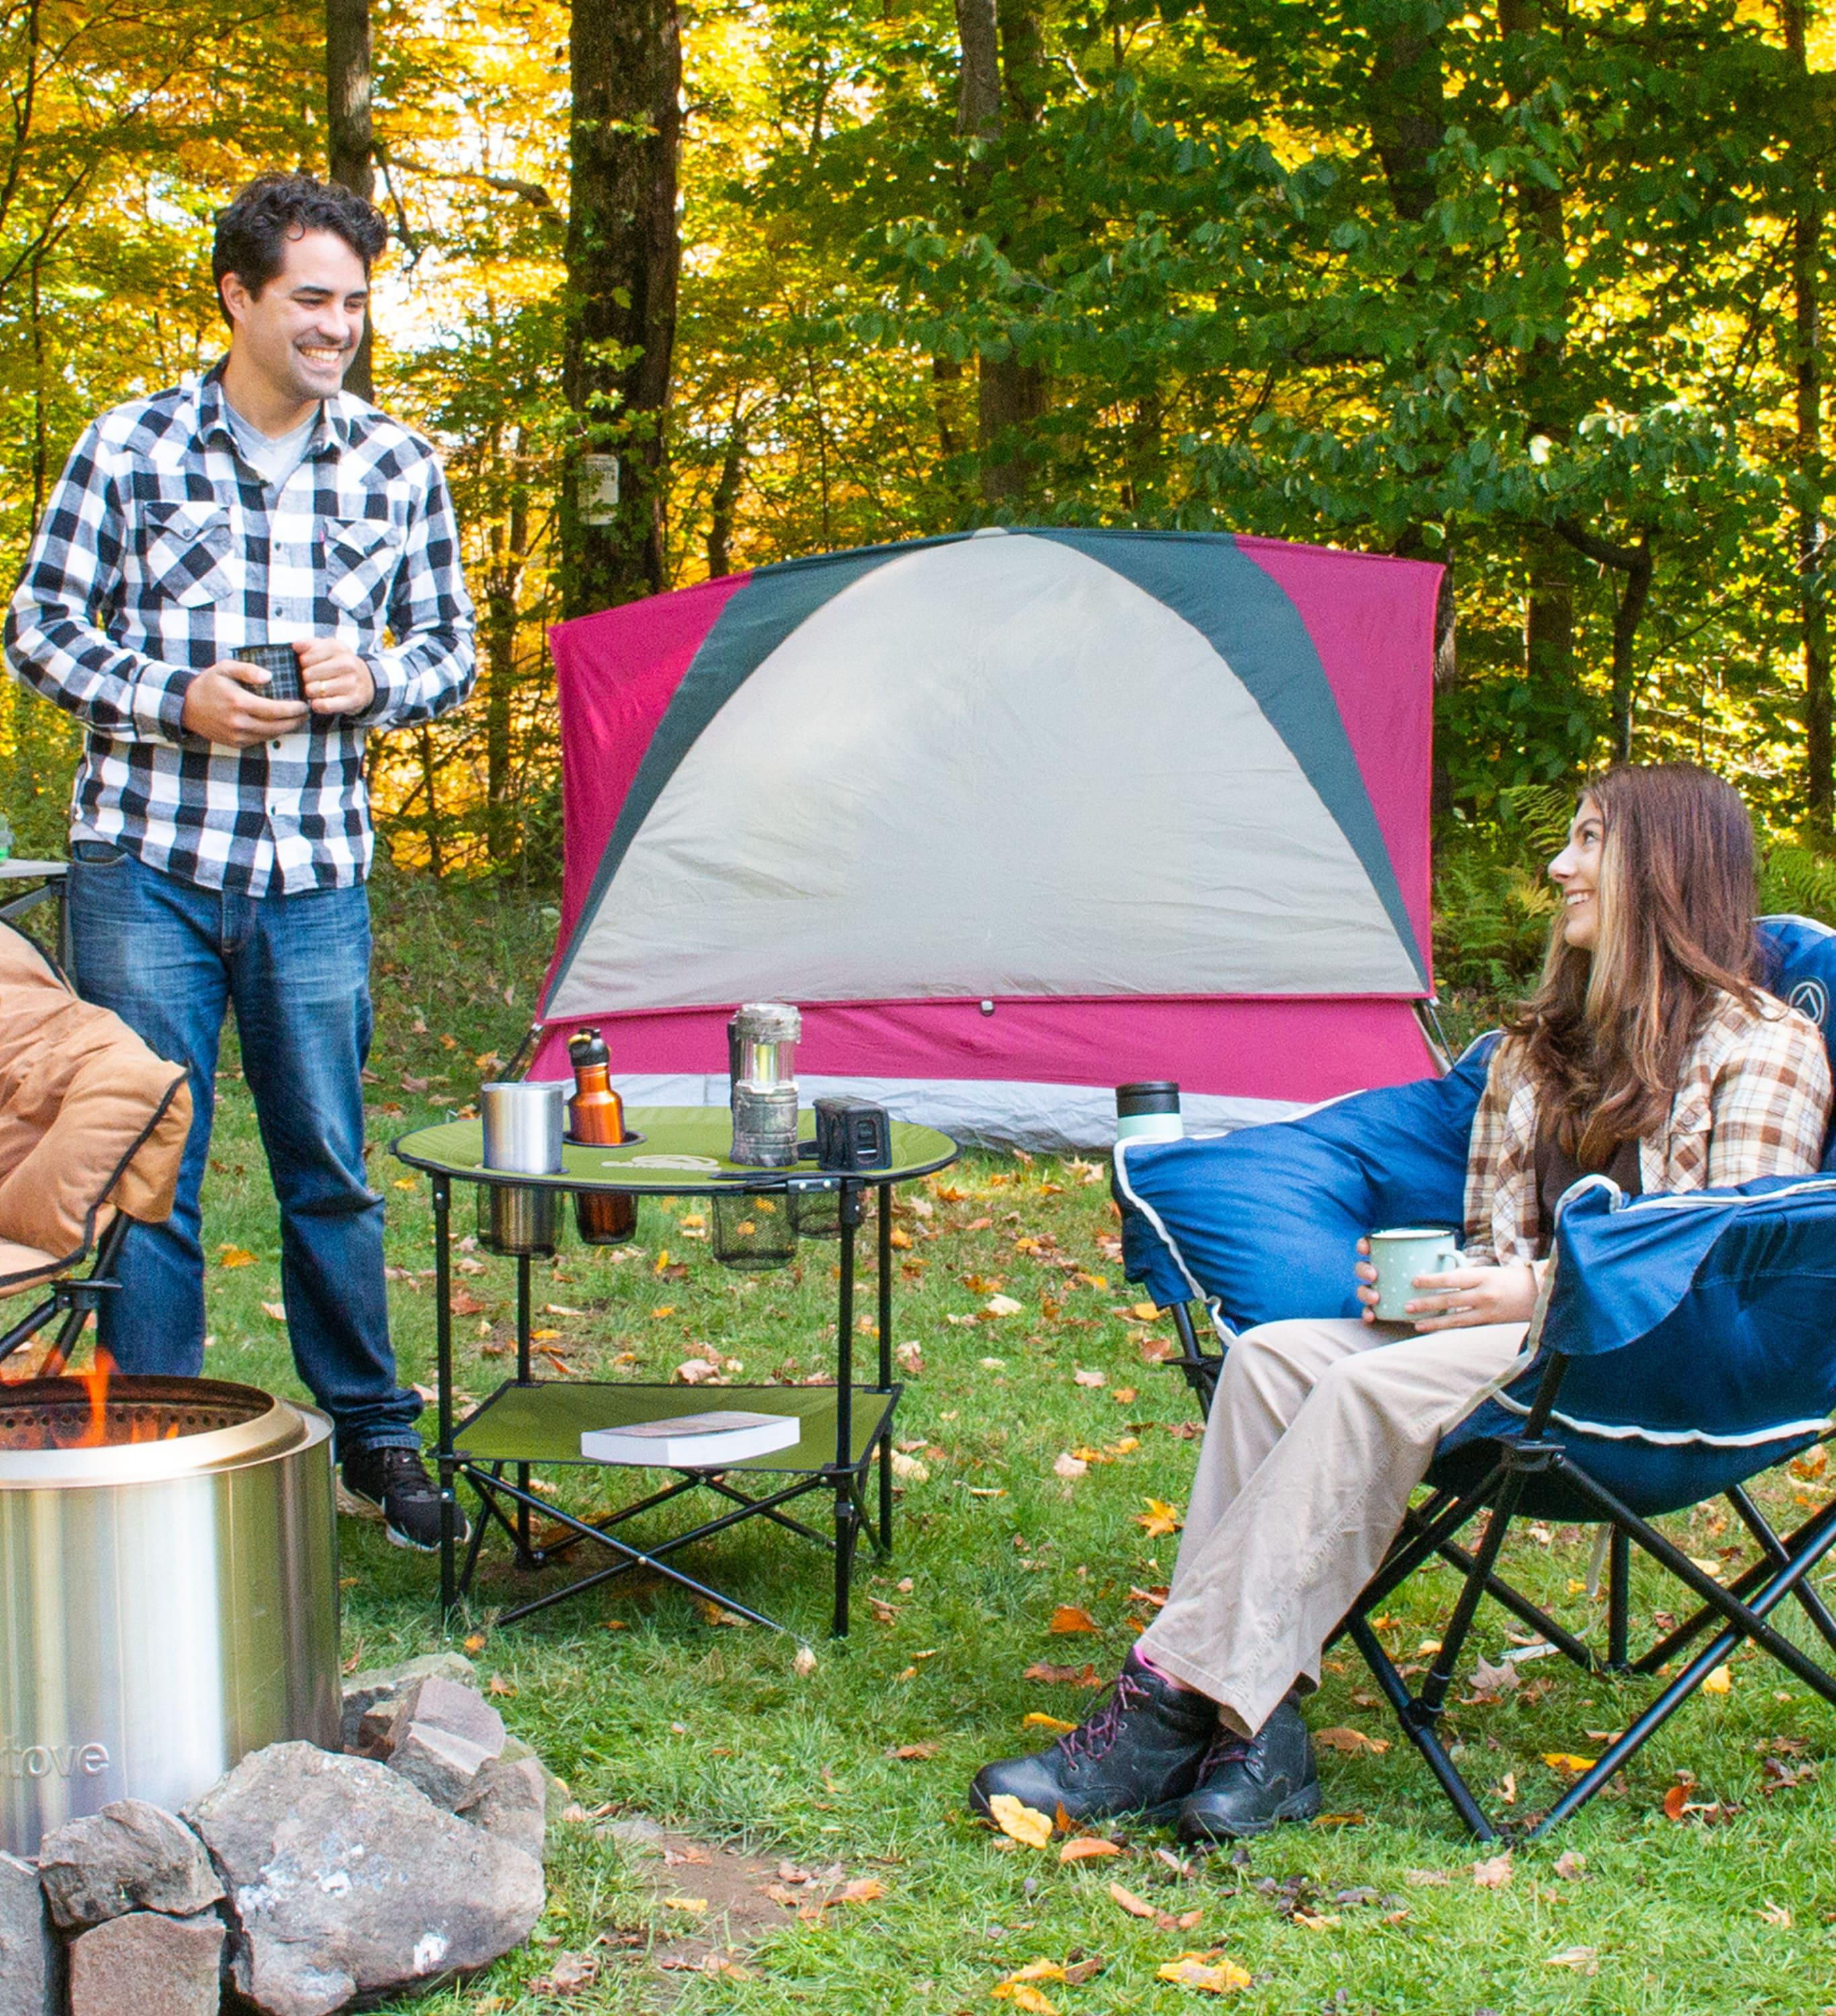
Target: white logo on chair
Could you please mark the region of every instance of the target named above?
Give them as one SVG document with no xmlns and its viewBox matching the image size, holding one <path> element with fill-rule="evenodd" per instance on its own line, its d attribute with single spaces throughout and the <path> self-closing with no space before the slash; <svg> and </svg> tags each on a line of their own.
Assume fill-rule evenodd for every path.
<svg viewBox="0 0 1836 2016">
<path fill-rule="evenodd" d="M 1830 1009 L 1829 992 L 1823 981 L 1813 978 L 1807 978 L 1795 984 L 1790 991 L 1787 999 L 1789 1005 L 1813 1020 L 1821 1030 L 1827 1027 Z"/>
</svg>

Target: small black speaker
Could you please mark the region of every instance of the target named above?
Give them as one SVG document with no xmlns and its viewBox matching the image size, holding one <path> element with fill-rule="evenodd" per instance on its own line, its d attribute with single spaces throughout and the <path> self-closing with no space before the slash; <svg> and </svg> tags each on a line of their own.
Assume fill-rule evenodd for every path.
<svg viewBox="0 0 1836 2016">
<path fill-rule="evenodd" d="M 816 1161 L 823 1170 L 840 1171 L 889 1168 L 891 1165 L 890 1119 L 886 1110 L 865 1100 L 848 1096 L 824 1096 L 815 1100 Z"/>
</svg>

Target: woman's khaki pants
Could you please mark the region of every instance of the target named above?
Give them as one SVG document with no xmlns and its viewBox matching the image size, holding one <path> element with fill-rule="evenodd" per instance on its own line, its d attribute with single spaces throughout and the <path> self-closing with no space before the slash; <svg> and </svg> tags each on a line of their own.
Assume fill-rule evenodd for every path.
<svg viewBox="0 0 1836 2016">
<path fill-rule="evenodd" d="M 1223 1721 L 1245 1736 L 1255 1733 L 1296 1682 L 1317 1687 L 1323 1644 L 1381 1563 L 1442 1436 L 1519 1368 L 1525 1323 L 1496 1324 L 1425 1334 L 1335 1319 L 1275 1322 L 1246 1331 L 1229 1346 L 1210 1413 L 1168 1599 L 1138 1647 L 1156 1669 L 1218 1701 Z"/>
</svg>

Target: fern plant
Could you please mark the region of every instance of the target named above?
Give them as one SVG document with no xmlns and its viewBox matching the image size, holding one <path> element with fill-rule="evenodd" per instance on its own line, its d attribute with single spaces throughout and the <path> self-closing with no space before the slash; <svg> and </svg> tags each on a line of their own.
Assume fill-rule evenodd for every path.
<svg viewBox="0 0 1836 2016">
<path fill-rule="evenodd" d="M 1836 927 L 1836 862 L 1795 840 L 1777 841 L 1765 855 L 1759 884 L 1759 909 L 1762 914 L 1792 912 Z"/>
</svg>

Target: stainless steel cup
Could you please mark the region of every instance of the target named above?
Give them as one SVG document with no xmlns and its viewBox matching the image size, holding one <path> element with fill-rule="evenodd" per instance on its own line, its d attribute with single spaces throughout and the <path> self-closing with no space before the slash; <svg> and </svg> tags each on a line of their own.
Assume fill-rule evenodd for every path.
<svg viewBox="0 0 1836 2016">
<path fill-rule="evenodd" d="M 498 1082 L 481 1087 L 480 1106 L 484 1131 L 484 1165 L 490 1168 L 539 1175 L 558 1174 L 562 1171 L 566 1085 L 560 1082 Z M 559 1230 L 560 1192 L 543 1189 L 512 1188 L 493 1185 L 482 1187 L 480 1201 L 480 1238 L 491 1251 L 512 1254 L 553 1251 Z"/>
<path fill-rule="evenodd" d="M 483 1165 L 491 1169 L 551 1175 L 562 1172 L 566 1088 L 560 1082 L 494 1082 L 481 1086 L 479 1100 L 484 1134 Z"/>
</svg>

